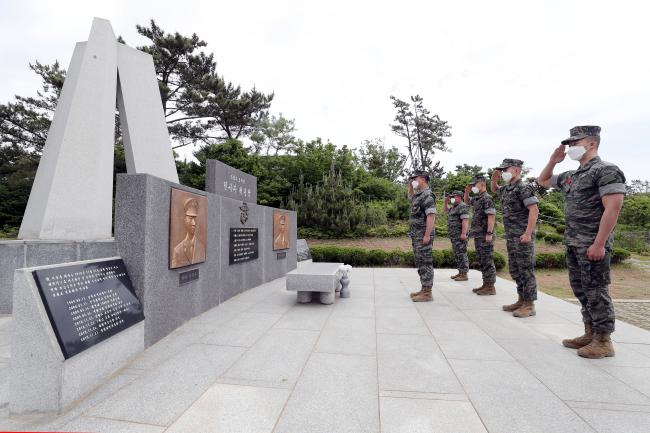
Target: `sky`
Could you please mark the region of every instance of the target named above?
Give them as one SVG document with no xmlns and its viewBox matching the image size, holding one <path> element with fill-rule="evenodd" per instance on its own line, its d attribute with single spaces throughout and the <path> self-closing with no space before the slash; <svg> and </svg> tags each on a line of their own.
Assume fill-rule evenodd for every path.
<svg viewBox="0 0 650 433">
<path fill-rule="evenodd" d="M 646 164 L 650 161 L 650 56 L 648 48 L 650 28 L 647 24 L 650 6 L 640 1 L 524 1 L 440 1 L 434 0 L 364 1 L 250 0 L 228 1 L 134 1 L 0 0 L 0 57 L 1 61 L 0 102 L 11 101 L 14 94 L 33 95 L 39 88 L 39 80 L 28 68 L 29 62 L 51 63 L 58 60 L 67 68 L 76 41 L 86 40 L 94 16 L 110 19 L 115 33 L 134 46 L 146 43 L 136 32 L 135 24 L 147 24 L 152 17 L 166 32 L 195 33 L 209 44 L 205 50 L 214 53 L 219 73 L 232 82 L 276 94 L 270 111 L 295 120 L 298 138 L 309 140 L 319 137 L 340 146 L 358 147 L 365 139 L 384 138 L 387 145 L 405 148 L 405 142 L 389 130 L 395 114 L 390 95 L 406 100 L 417 93 L 424 98 L 425 106 L 453 126 L 448 143 L 453 152 L 436 155 L 447 170 L 463 163 L 494 167 L 505 157 L 523 159 L 534 175 L 542 169 L 553 150 L 575 125 L 593 124 L 602 126 L 601 158 L 621 166 L 628 179 L 650 179 Z M 557 170 L 571 169 L 577 164 L 567 159 Z"/>
</svg>

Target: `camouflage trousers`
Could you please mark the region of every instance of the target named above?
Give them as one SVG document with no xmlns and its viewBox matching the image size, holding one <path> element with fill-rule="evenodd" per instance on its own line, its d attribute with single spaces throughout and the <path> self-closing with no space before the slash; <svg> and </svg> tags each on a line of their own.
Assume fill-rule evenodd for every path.
<svg viewBox="0 0 650 433">
<path fill-rule="evenodd" d="M 537 299 L 537 291 L 536 278 L 534 272 L 535 258 L 534 245 L 534 241 L 527 243 L 521 243 L 519 238 L 507 239 L 508 262 L 510 275 L 517 284 L 517 291 L 524 301 L 533 301 Z"/>
<path fill-rule="evenodd" d="M 415 265 L 417 268 L 420 279 L 421 285 L 431 287 L 433 286 L 433 280 L 434 276 L 432 252 L 433 236 L 431 236 L 430 242 L 426 245 L 422 245 L 422 237 L 414 236 L 412 239 L 412 243 L 415 260 Z"/>
<path fill-rule="evenodd" d="M 462 240 L 459 238 L 455 238 L 451 237 L 451 241 L 452 247 L 456 262 L 457 268 L 460 273 L 467 273 L 469 269 L 469 264 L 467 250 L 468 240 Z"/>
<path fill-rule="evenodd" d="M 604 258 L 599 261 L 590 261 L 587 257 L 587 247 L 579 247 L 567 246 L 567 261 L 570 283 L 574 294 L 580 302 L 582 309 L 583 322 L 590 323 L 595 331 L 604 332 L 613 332 L 615 328 L 615 316 L 614 307 L 608 291 L 608 286 L 610 282 L 610 269 L 611 251 L 607 250 Z"/>
<path fill-rule="evenodd" d="M 496 271 L 493 259 L 494 241 L 491 243 L 486 242 L 484 236 L 474 238 L 475 247 L 482 275 L 483 283 L 488 284 L 494 284 L 496 281 Z"/>
</svg>

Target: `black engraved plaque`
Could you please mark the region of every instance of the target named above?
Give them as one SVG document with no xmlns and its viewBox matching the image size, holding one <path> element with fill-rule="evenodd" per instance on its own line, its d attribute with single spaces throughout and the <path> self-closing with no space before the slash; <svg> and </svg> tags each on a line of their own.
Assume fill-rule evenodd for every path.
<svg viewBox="0 0 650 433">
<path fill-rule="evenodd" d="M 69 358 L 128 328 L 144 319 L 143 308 L 134 291 L 122 258 L 86 264 L 58 267 L 33 271 L 33 275 L 53 329 L 65 358 Z"/>
<path fill-rule="evenodd" d="M 229 264 L 231 265 L 257 259 L 259 255 L 258 246 L 258 228 L 230 228 L 229 255 Z"/>
<path fill-rule="evenodd" d="M 188 283 L 199 279 L 199 268 L 179 273 L 179 285 L 187 284 Z"/>
<path fill-rule="evenodd" d="M 286 257 L 286 252 L 279 252 L 281 253 L 277 253 L 276 259 L 279 260 L 285 259 Z"/>
</svg>

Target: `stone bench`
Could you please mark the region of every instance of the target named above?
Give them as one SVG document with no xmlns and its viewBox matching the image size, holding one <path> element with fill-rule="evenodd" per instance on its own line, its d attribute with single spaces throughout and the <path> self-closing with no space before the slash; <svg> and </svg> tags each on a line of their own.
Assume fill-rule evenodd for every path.
<svg viewBox="0 0 650 433">
<path fill-rule="evenodd" d="M 286 274 L 286 287 L 288 291 L 297 291 L 297 301 L 300 303 L 309 303 L 312 299 L 312 293 L 318 293 L 320 302 L 324 304 L 331 304 L 335 301 L 336 292 L 340 290 L 341 282 L 344 272 L 341 268 L 344 263 L 337 263 L 301 262 L 296 270 L 291 271 Z M 341 297 L 349 297 L 349 290 L 346 288 L 349 281 L 345 281 L 345 285 L 344 289 L 341 293 Z"/>
</svg>

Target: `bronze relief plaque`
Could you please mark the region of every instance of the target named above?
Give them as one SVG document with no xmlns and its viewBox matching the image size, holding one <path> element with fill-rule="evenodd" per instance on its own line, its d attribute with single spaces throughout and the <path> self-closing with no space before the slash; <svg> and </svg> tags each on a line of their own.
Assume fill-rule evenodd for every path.
<svg viewBox="0 0 650 433">
<path fill-rule="evenodd" d="M 273 217 L 273 250 L 281 250 L 290 248 L 290 214 L 287 212 L 283 212 L 278 210 L 274 210 Z"/>
<path fill-rule="evenodd" d="M 207 197 L 171 187 L 169 241 L 169 268 L 174 269 L 204 262 L 206 258 L 207 230 Z"/>
</svg>

